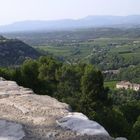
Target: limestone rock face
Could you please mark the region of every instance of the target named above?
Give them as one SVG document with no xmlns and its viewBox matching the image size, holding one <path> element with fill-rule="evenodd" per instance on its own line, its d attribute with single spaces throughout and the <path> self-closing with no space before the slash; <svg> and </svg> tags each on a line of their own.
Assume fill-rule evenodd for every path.
<svg viewBox="0 0 140 140">
<path fill-rule="evenodd" d="M 25 134 L 22 128 L 22 125 L 20 124 L 15 123 L 6 121 L 7 120 L 0 120 L 0 140 L 18 140 L 22 139 L 25 135 Z"/>
<path fill-rule="evenodd" d="M 114 140 L 127 140 L 127 139 L 123 137 L 119 137 Z"/>
<path fill-rule="evenodd" d="M 32 90 L 18 86 L 15 82 L 11 81 L 7 81 L 1 78 L 0 79 L 0 140 L 69 140 L 75 140 L 73 139 L 80 140 L 84 140 L 88 138 L 88 139 L 99 140 L 111 140 L 113 139 L 109 137 L 108 133 L 104 130 L 105 131 L 107 135 L 102 136 L 100 135 L 96 136 L 96 135 L 92 136 L 82 135 L 78 132 L 75 130 L 62 127 L 57 123 L 59 119 L 60 120 L 64 118 L 70 113 L 70 109 L 69 105 L 60 102 L 55 99 L 48 96 L 42 96 L 34 94 Z M 92 127 L 90 131 L 91 133 L 92 131 Z"/>
<path fill-rule="evenodd" d="M 63 127 L 77 132 L 82 135 L 86 134 L 87 135 L 96 135 L 109 136 L 108 132 L 99 124 L 97 122 L 89 120 L 84 114 L 75 112 L 74 113 L 70 113 L 66 116 L 62 118 L 59 121 L 58 119 L 58 124 Z"/>
</svg>

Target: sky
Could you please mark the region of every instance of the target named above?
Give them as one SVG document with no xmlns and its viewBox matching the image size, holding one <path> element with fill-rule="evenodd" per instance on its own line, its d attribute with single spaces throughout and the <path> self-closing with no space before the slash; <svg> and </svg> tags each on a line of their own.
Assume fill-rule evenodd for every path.
<svg viewBox="0 0 140 140">
<path fill-rule="evenodd" d="M 140 15 L 140 0 L 0 0 L 0 25 L 8 24 L 13 23 L 18 21 L 33 20 L 48 20 L 69 19 L 76 19 L 85 17 L 91 15 L 119 15 L 123 16 L 130 15 Z"/>
</svg>

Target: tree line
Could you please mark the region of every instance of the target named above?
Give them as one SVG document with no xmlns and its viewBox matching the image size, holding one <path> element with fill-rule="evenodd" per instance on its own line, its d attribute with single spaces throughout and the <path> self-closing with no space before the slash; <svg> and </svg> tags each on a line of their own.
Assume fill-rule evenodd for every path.
<svg viewBox="0 0 140 140">
<path fill-rule="evenodd" d="M 20 85 L 33 89 L 35 93 L 42 95 L 49 95 L 56 98 L 60 101 L 68 103 L 72 107 L 73 111 L 78 111 L 83 113 L 89 117 L 89 118 L 94 120 L 98 122 L 105 127 L 105 128 L 113 137 L 122 136 L 126 137 L 131 140 L 140 140 L 140 102 L 138 97 L 140 93 L 135 93 L 133 98 L 124 92 L 128 92 L 126 91 L 120 90 L 116 91 L 112 91 L 104 87 L 104 78 L 101 71 L 92 65 L 80 63 L 71 65 L 65 64 L 57 60 L 52 57 L 48 57 L 42 56 L 38 60 L 34 60 L 30 59 L 25 61 L 20 67 L 14 68 L 0 68 L 0 76 L 6 79 L 13 80 L 17 82 Z M 125 100 L 119 100 L 122 96 Z"/>
</svg>

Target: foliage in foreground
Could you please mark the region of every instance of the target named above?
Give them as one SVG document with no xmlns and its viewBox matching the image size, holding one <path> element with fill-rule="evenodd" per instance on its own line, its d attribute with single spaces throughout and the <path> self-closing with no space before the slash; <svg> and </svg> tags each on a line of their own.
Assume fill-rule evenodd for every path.
<svg viewBox="0 0 140 140">
<path fill-rule="evenodd" d="M 70 104 L 73 110 L 82 112 L 90 118 L 95 120 L 105 127 L 110 134 L 115 137 L 120 136 L 124 136 L 132 140 L 136 140 L 140 139 L 139 131 L 140 129 L 140 100 L 139 102 L 140 93 L 133 93 L 126 91 L 110 91 L 106 88 L 104 88 L 104 81 L 102 73 L 92 65 L 85 64 L 67 65 L 61 63 L 53 58 L 49 57 L 41 57 L 37 60 L 27 60 L 18 68 L 9 69 L 7 68 L 0 68 L 0 76 L 10 80 L 14 80 L 20 85 L 31 88 L 38 94 L 49 95 L 69 104 Z"/>
</svg>

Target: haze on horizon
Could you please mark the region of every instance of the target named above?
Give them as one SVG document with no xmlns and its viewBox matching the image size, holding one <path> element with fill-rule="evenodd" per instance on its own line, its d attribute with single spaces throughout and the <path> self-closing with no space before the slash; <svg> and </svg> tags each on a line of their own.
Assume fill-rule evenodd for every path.
<svg viewBox="0 0 140 140">
<path fill-rule="evenodd" d="M 134 0 L 68 0 L 19 0 L 0 0 L 0 25 L 3 25 L 13 23 L 18 21 L 31 20 L 48 20 L 69 19 L 76 19 L 85 17 L 91 15 L 116 15 L 120 16 L 133 15 L 140 15 L 140 1 L 138 0 L 132 1 Z"/>
</svg>

